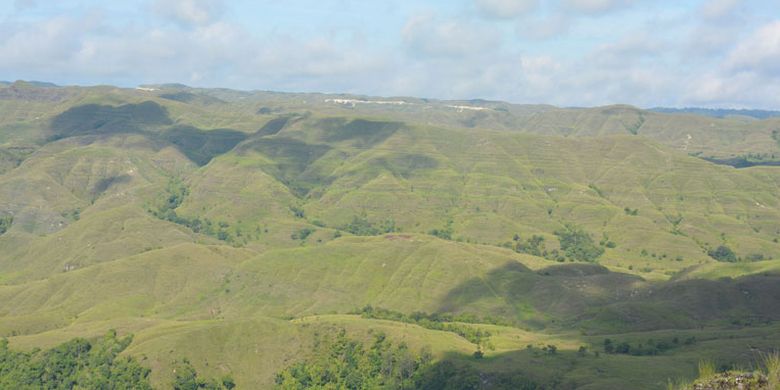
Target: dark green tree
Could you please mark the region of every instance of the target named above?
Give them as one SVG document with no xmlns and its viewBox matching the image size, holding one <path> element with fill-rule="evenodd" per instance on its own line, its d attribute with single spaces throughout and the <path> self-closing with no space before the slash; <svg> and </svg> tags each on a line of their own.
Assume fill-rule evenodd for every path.
<svg viewBox="0 0 780 390">
<path fill-rule="evenodd" d="M 708 255 L 714 259 L 718 261 L 725 262 L 736 262 L 737 260 L 736 254 L 728 247 L 724 245 L 719 245 L 716 249 L 708 251 Z"/>
<path fill-rule="evenodd" d="M 604 253 L 604 249 L 596 245 L 590 235 L 580 228 L 570 225 L 566 225 L 564 229 L 554 232 L 559 239 L 561 248 L 567 258 L 577 261 L 594 262 Z"/>
</svg>

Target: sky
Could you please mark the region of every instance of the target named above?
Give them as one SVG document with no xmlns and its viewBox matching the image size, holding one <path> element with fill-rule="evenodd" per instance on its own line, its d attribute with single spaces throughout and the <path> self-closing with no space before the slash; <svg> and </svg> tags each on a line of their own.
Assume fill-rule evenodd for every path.
<svg viewBox="0 0 780 390">
<path fill-rule="evenodd" d="M 181 83 L 193 86 L 297 92 L 352 93 L 379 96 L 409 96 L 448 99 L 490 99 L 521 103 L 544 103 L 562 106 L 591 106 L 622 103 L 645 107 L 710 107 L 780 109 L 780 0 L 283 0 L 140 0 L 136 1 L 0 0 L 0 80 L 40 80 L 65 85 L 111 84 L 126 87 L 158 83 Z"/>
</svg>

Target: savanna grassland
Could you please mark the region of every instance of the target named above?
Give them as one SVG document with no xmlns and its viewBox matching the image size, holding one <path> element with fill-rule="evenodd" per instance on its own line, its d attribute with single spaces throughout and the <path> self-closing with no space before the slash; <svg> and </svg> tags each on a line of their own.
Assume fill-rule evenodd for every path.
<svg viewBox="0 0 780 390">
<path fill-rule="evenodd" d="M 296 388 L 334 383 L 351 388 L 516 388 L 655 389 L 696 377 L 700 361 L 712 362 L 715 371 L 755 369 L 780 343 L 780 166 L 780 119 L 724 118 L 652 112 L 626 106 L 575 109 L 490 102 L 253 92 L 160 85 L 131 90 L 112 87 L 56 87 L 19 82 L 0 86 L 0 336 L 5 338 L 0 355 L 16 371 L 0 370 L 0 385 L 40 376 L 59 355 L 73 360 L 66 377 L 83 387 L 109 380 L 143 382 L 155 388 Z"/>
</svg>

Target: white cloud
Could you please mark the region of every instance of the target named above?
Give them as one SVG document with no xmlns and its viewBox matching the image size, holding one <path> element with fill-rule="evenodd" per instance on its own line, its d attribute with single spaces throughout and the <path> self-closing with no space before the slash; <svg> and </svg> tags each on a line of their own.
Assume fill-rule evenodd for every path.
<svg viewBox="0 0 780 390">
<path fill-rule="evenodd" d="M 36 0 L 15 0 L 14 3 L 14 8 L 18 10 L 22 10 L 34 8 L 38 5 Z"/>
<path fill-rule="evenodd" d="M 539 4 L 539 0 L 475 0 L 475 3 L 480 11 L 485 15 L 489 17 L 503 19 L 511 19 L 530 12 L 536 9 Z"/>
<path fill-rule="evenodd" d="M 501 36 L 498 31 L 488 26 L 477 24 L 471 21 L 453 19 L 447 20 L 441 20 L 431 14 L 412 15 L 403 28 L 401 34 L 404 44 L 416 55 L 422 57 L 451 57 L 470 56 L 488 51 L 496 50 L 501 42 Z"/>
<path fill-rule="evenodd" d="M 744 2 L 744 0 L 707 0 L 700 9 L 700 13 L 705 19 L 712 20 L 716 20 L 726 18 L 732 16 Z"/>
<path fill-rule="evenodd" d="M 737 46 L 727 57 L 726 66 L 729 70 L 739 72 L 749 72 L 777 77 L 780 76 L 780 21 L 776 21 L 767 24 L 761 27 L 740 43 Z"/>
<path fill-rule="evenodd" d="M 562 6 L 567 10 L 589 14 L 603 14 L 607 13 L 631 6 L 637 1 L 635 0 L 563 0 Z"/>
<path fill-rule="evenodd" d="M 186 26 L 193 26 L 204 25 L 214 22 L 223 14 L 225 5 L 222 0 L 155 0 L 153 7 L 158 14 L 164 17 Z"/>
<path fill-rule="evenodd" d="M 560 36 L 568 32 L 574 22 L 568 15 L 558 13 L 556 14 L 535 18 L 526 18 L 519 20 L 515 30 L 518 35 L 524 38 L 535 40 L 545 40 Z"/>
<path fill-rule="evenodd" d="M 599 45 L 594 53 L 590 56 L 592 60 L 602 64 L 607 63 L 612 64 L 618 67 L 627 65 L 641 60 L 648 57 L 657 60 L 661 59 L 668 48 L 665 45 L 659 38 L 642 32 L 634 34 L 628 35 L 615 42 Z"/>
</svg>

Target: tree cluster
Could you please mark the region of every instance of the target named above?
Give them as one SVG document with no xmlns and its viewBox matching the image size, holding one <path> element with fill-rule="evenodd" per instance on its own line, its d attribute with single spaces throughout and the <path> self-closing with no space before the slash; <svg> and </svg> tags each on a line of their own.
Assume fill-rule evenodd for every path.
<svg viewBox="0 0 780 390">
<path fill-rule="evenodd" d="M 465 315 L 461 317 L 455 317 L 449 314 L 427 314 L 423 312 L 415 312 L 409 315 L 402 313 L 380 308 L 374 308 L 369 305 L 363 308 L 359 313 L 363 318 L 382 319 L 415 324 L 427 329 L 444 331 L 454 333 L 477 345 L 480 350 L 484 346 L 492 350 L 492 346 L 489 342 L 491 332 L 475 327 L 457 323 L 462 318 L 466 322 L 477 323 L 477 319 L 472 316 Z"/>
<path fill-rule="evenodd" d="M 219 379 L 206 379 L 199 377 L 197 372 L 186 358 L 174 363 L 174 373 L 173 390 L 196 390 L 200 389 L 209 390 L 231 390 L 236 387 L 234 380 L 230 375 L 226 375 Z"/>
<path fill-rule="evenodd" d="M 564 229 L 556 231 L 555 234 L 559 238 L 560 246 L 566 258 L 574 261 L 595 262 L 604 252 L 603 248 L 595 244 L 593 240 L 589 234 L 580 228 L 570 225 L 566 225 Z"/>
<path fill-rule="evenodd" d="M 651 356 L 661 354 L 669 350 L 685 345 L 692 345 L 696 343 L 696 338 L 691 336 L 681 341 L 677 336 L 670 340 L 657 340 L 649 339 L 643 343 L 641 342 L 632 344 L 626 341 L 620 342 L 614 341 L 608 338 L 604 340 L 603 345 L 604 352 L 610 354 L 624 354 L 636 356 Z"/>
<path fill-rule="evenodd" d="M 711 249 L 707 252 L 710 257 L 718 261 L 723 262 L 737 262 L 737 257 L 735 253 L 728 247 L 724 245 L 721 245 L 714 249 Z"/>
<path fill-rule="evenodd" d="M 376 334 L 373 341 L 367 347 L 362 343 L 347 337 L 343 329 L 334 336 L 317 340 L 316 356 L 309 360 L 296 363 L 277 373 L 275 381 L 279 389 L 405 389 L 420 388 L 415 385 L 418 374 L 431 364 L 432 356 L 429 351 L 424 350 L 417 354 L 413 352 L 403 343 L 395 345 L 382 333 Z"/>
<path fill-rule="evenodd" d="M 151 370 L 140 365 L 134 358 L 126 356 L 118 357 L 119 353 L 126 349 L 132 339 L 132 335 L 117 339 L 116 332 L 110 331 L 102 338 L 94 342 L 81 338 L 77 338 L 45 351 L 37 349 L 29 353 L 10 350 L 6 339 L 0 340 L 0 389 L 129 389 L 152 390 L 148 378 Z"/>
<path fill-rule="evenodd" d="M 342 229 L 354 235 L 361 236 L 373 236 L 397 231 L 394 220 L 392 219 L 387 219 L 377 224 L 370 222 L 365 215 L 361 216 L 354 216 L 351 222 L 343 227 Z"/>
<path fill-rule="evenodd" d="M 246 235 L 238 228 L 231 229 L 229 224 L 223 221 L 215 222 L 207 218 L 195 217 L 191 218 L 179 215 L 176 210 L 183 202 L 189 194 L 189 188 L 177 179 L 172 179 L 167 186 L 165 195 L 163 201 L 154 208 L 150 208 L 149 212 L 157 218 L 187 227 L 194 232 L 208 235 L 235 245 L 246 242 Z"/>
</svg>

